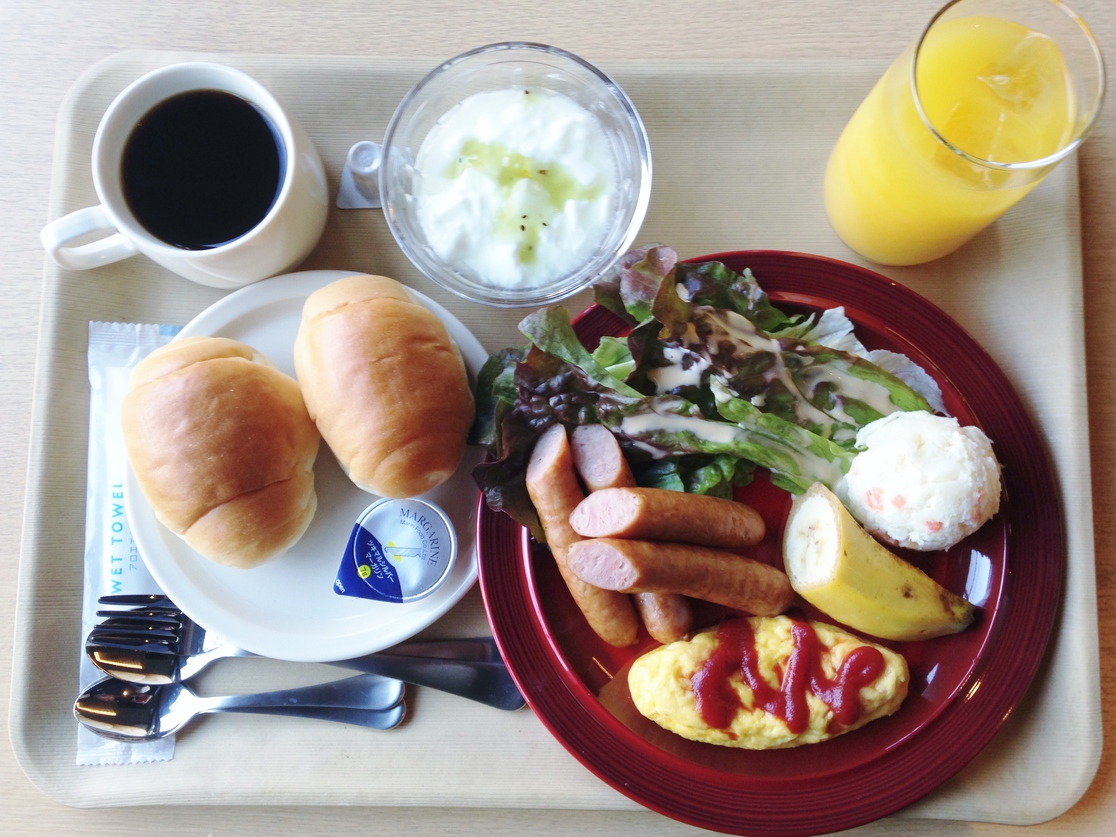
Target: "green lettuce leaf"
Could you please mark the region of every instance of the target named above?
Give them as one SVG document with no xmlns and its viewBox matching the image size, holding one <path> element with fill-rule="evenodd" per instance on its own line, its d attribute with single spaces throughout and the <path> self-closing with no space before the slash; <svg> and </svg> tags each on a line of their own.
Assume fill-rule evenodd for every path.
<svg viewBox="0 0 1116 837">
<path fill-rule="evenodd" d="M 499 438 L 498 429 L 506 413 L 516 403 L 517 393 L 514 381 L 515 365 L 525 358 L 528 350 L 524 347 L 504 349 L 489 357 L 478 374 L 475 392 L 475 418 L 467 441 L 471 444 L 492 448 L 496 446 Z"/>
<path fill-rule="evenodd" d="M 539 349 L 581 369 L 594 382 L 625 395 L 638 396 L 638 392 L 603 367 L 583 345 L 572 327 L 569 311 L 562 307 L 545 307 L 527 316 L 519 325 L 519 330 Z"/>
<path fill-rule="evenodd" d="M 730 498 L 734 487 L 747 485 L 754 476 L 755 463 L 729 455 L 683 454 L 664 458 L 641 460 L 634 457 L 630 462 L 636 482 L 640 486 L 651 487 Z"/>
<path fill-rule="evenodd" d="M 771 471 L 773 481 L 795 493 L 800 493 L 819 480 L 834 489 L 848 468 L 854 454 L 829 440 L 771 414 L 763 413 L 747 402 L 733 396 L 722 388 L 718 400 L 722 420 L 706 418 L 695 405 L 675 396 L 658 396 L 633 399 L 602 395 L 596 406 L 601 422 L 642 451 L 661 457 L 684 453 L 723 454 L 754 463 Z"/>
</svg>

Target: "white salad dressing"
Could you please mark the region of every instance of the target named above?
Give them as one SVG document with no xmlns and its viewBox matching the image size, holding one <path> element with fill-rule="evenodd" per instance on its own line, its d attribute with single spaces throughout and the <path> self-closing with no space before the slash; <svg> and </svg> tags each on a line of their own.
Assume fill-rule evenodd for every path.
<svg viewBox="0 0 1116 837">
<path fill-rule="evenodd" d="M 656 433 L 690 434 L 700 441 L 723 446 L 727 448 L 731 446 L 738 436 L 738 428 L 731 423 L 710 421 L 700 417 L 650 412 L 623 417 L 619 430 L 623 436 L 634 438 L 651 436 Z M 658 451 L 659 456 L 665 455 L 662 451 Z"/>
<path fill-rule="evenodd" d="M 679 340 L 683 346 L 663 348 L 663 356 L 668 365 L 651 370 L 647 375 L 661 395 L 679 386 L 699 384 L 702 375 L 716 357 L 729 368 L 713 370 L 712 379 L 728 386 L 734 373 L 731 361 L 755 351 L 770 355 L 770 366 L 761 374 L 766 383 L 778 382 L 789 392 L 801 395 L 793 404 L 797 423 L 826 428 L 836 442 L 851 439 L 859 422 L 845 408 L 850 399 L 858 401 L 882 415 L 890 414 L 898 409 L 886 387 L 875 381 L 859 377 L 845 361 L 839 360 L 800 369 L 796 377 L 787 366 L 780 342 L 763 333 L 747 318 L 734 311 L 698 305 Z M 824 411 L 811 402 L 818 388 L 827 384 L 836 384 L 841 396 Z M 750 398 L 751 405 L 761 408 L 765 406 L 766 396 L 758 395 Z M 695 324 L 700 318 L 704 336 L 700 335 Z M 844 423 L 845 427 L 832 427 L 834 421 Z"/>
<path fill-rule="evenodd" d="M 623 416 L 618 429 L 620 434 L 653 457 L 660 458 L 669 455 L 668 451 L 655 445 L 655 437 L 660 434 L 691 436 L 695 444 L 694 450 L 708 453 L 732 452 L 754 440 L 738 425 L 729 422 L 713 421 L 697 416 L 652 410 Z M 830 484 L 838 484 L 844 475 L 837 461 L 825 461 L 772 436 L 770 449 L 788 463 L 789 472 L 811 473 Z M 711 389 L 717 401 L 725 401 L 734 396 L 723 384 L 712 381 Z"/>
<path fill-rule="evenodd" d="M 801 384 L 808 394 L 820 386 L 827 383 L 838 385 L 842 394 L 842 400 L 855 399 L 867 405 L 883 416 L 894 412 L 898 409 L 892 401 L 888 390 L 876 382 L 857 377 L 851 372 L 846 364 L 840 362 L 808 368 L 801 373 Z M 829 412 L 840 421 L 857 425 L 856 419 L 838 405 Z"/>
<path fill-rule="evenodd" d="M 429 243 L 440 258 L 471 274 L 481 283 L 513 290 L 545 285 L 573 272 L 588 260 L 605 239 L 617 203 L 618 171 L 610 141 L 600 121 L 568 96 L 540 87 L 519 87 L 473 94 L 445 114 L 424 139 L 416 159 L 416 213 Z"/>
<path fill-rule="evenodd" d="M 702 306 L 698 310 L 711 328 L 703 348 L 709 356 L 715 356 L 723 344 L 734 344 L 756 351 L 765 352 L 771 355 L 772 363 L 764 377 L 769 381 L 778 379 L 789 392 L 799 392 L 798 388 L 782 357 L 782 348 L 777 341 L 760 332 L 747 318 L 733 311 Z M 801 419 L 824 427 L 831 423 L 831 416 L 813 406 L 808 400 L 802 399 L 795 402 L 795 413 Z M 718 373 L 718 377 L 725 380 L 725 373 Z"/>
<path fill-rule="evenodd" d="M 662 394 L 684 386 L 700 386 L 702 374 L 712 365 L 708 360 L 682 347 L 664 345 L 662 351 L 663 358 L 667 365 L 650 369 L 647 374 L 648 379 L 655 385 L 657 393 Z"/>
</svg>

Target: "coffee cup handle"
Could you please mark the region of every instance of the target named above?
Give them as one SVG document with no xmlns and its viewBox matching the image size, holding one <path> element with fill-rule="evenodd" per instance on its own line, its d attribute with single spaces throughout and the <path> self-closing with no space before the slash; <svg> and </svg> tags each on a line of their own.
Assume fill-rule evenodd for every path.
<svg viewBox="0 0 1116 837">
<path fill-rule="evenodd" d="M 43 245 L 53 260 L 63 267 L 72 270 L 86 270 L 115 262 L 136 255 L 139 251 L 131 241 L 117 231 L 101 204 L 72 212 L 51 222 L 41 230 L 40 237 Z M 77 246 L 69 246 L 71 242 L 96 232 L 112 232 L 108 236 L 93 242 Z"/>
</svg>

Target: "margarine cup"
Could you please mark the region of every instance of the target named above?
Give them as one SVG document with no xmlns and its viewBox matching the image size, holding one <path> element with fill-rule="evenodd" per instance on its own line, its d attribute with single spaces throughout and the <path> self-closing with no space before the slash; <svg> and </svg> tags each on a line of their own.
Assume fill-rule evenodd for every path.
<svg viewBox="0 0 1116 837">
<path fill-rule="evenodd" d="M 841 135 L 829 159 L 824 183 L 826 212 L 834 229 L 853 250 L 878 263 L 904 265 L 926 262 L 956 250 L 1019 201 L 1083 142 L 1097 119 L 1105 88 L 1104 64 L 1097 43 L 1085 22 L 1058 0 L 952 0 L 930 22 L 919 39 L 899 57 L 858 108 Z"/>
<path fill-rule="evenodd" d="M 448 517 L 437 505 L 418 498 L 385 499 L 373 503 L 364 511 L 353 526 L 334 584 L 335 593 L 342 595 L 398 604 L 406 604 L 429 596 L 442 585 L 455 563 L 457 548 L 456 533 Z"/>
<path fill-rule="evenodd" d="M 379 170 L 379 190 L 389 228 L 406 255 L 431 280 L 466 299 L 500 307 L 537 306 L 573 295 L 604 273 L 633 244 L 649 205 L 652 169 L 649 139 L 636 107 L 616 83 L 593 65 L 563 50 L 539 44 L 510 42 L 481 47 L 448 60 L 421 80 L 400 103 L 386 131 Z M 489 96 L 495 97 L 479 122 L 511 118 L 486 136 L 482 130 L 462 143 L 461 154 L 440 157 L 435 167 L 421 168 L 425 141 L 461 127 L 451 123 Z M 460 175 L 460 184 L 473 183 L 477 189 L 451 195 L 437 211 L 450 213 L 423 224 L 425 200 L 429 206 L 436 181 L 450 181 Z M 548 109 L 546 124 L 518 132 L 511 113 L 531 114 L 534 105 Z M 571 159 L 537 144 L 566 130 Z M 611 158 L 612 179 L 589 169 L 600 148 Z M 478 267 L 471 255 L 506 252 L 503 262 Z M 438 241 L 431 233 L 459 223 L 464 232 L 452 240 Z M 609 190 L 610 201 L 601 201 L 600 194 Z"/>
<path fill-rule="evenodd" d="M 52 258 L 65 269 L 84 270 L 103 266 L 141 253 L 184 278 L 212 287 L 232 289 L 281 273 L 301 262 L 319 241 L 328 213 L 328 189 L 322 160 L 305 131 L 261 83 L 232 68 L 212 63 L 192 62 L 167 66 L 145 75 L 125 88 L 106 110 L 97 129 L 92 150 L 92 179 L 100 204 L 60 217 L 43 228 L 40 239 Z M 176 246 L 154 235 L 138 219 L 128 204 L 122 179 L 124 150 L 138 123 L 155 108 L 175 96 L 194 91 L 218 91 L 233 94 L 257 109 L 271 125 L 280 158 L 280 167 L 273 200 L 263 217 L 244 233 L 224 243 L 193 249 Z M 90 243 L 78 243 L 98 233 L 102 237 Z"/>
</svg>

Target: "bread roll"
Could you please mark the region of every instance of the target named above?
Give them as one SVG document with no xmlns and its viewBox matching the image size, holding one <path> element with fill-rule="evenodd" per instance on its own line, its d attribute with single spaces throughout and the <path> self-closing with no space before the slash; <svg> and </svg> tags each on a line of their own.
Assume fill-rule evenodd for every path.
<svg viewBox="0 0 1116 837">
<path fill-rule="evenodd" d="M 155 351 L 132 370 L 130 388 L 122 403 L 122 429 L 128 456 L 142 491 L 158 519 L 202 555 L 220 564 L 244 568 L 256 566 L 284 552 L 303 535 L 317 509 L 313 467 L 321 439 L 307 412 L 297 383 L 250 346 L 225 338 L 197 337 L 177 340 Z"/>
<path fill-rule="evenodd" d="M 343 278 L 311 294 L 305 302 L 294 349 L 295 370 L 309 411 L 323 437 L 352 480 L 364 490 L 389 498 L 416 496 L 444 482 L 455 472 L 461 459 L 475 411 L 463 358 L 441 321 L 397 281 L 382 276 L 360 275 Z"/>
</svg>

